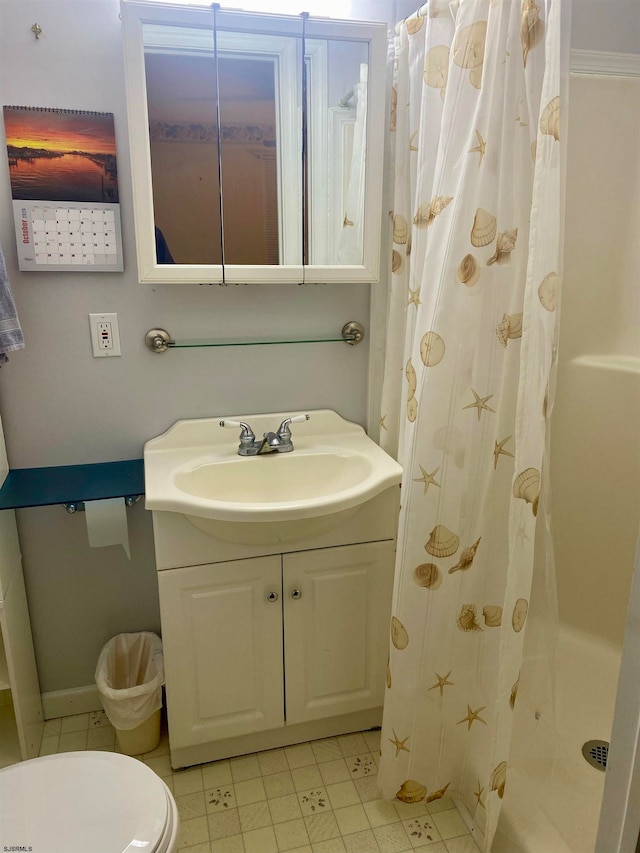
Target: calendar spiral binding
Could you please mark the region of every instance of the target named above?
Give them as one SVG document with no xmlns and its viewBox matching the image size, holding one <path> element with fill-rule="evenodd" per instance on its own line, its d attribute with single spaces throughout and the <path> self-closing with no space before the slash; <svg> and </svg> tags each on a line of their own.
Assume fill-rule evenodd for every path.
<svg viewBox="0 0 640 853">
<path fill-rule="evenodd" d="M 19 110 L 33 112 L 44 112 L 61 114 L 95 116 L 105 117 L 106 116 L 113 116 L 113 113 L 109 112 L 71 109 L 27 106 L 11 105 L 3 105 L 3 110 Z"/>
</svg>

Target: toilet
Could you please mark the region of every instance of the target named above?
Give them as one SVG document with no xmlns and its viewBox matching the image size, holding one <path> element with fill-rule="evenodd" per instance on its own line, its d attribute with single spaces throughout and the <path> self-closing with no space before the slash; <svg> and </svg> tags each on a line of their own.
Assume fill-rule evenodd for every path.
<svg viewBox="0 0 640 853">
<path fill-rule="evenodd" d="M 167 786 L 151 769 L 138 760 L 118 753 L 88 751 L 56 754 L 25 761 L 0 770 L 0 849 L 32 850 L 36 853 L 143 853 L 176 853 L 179 821 L 175 801 Z"/>
</svg>

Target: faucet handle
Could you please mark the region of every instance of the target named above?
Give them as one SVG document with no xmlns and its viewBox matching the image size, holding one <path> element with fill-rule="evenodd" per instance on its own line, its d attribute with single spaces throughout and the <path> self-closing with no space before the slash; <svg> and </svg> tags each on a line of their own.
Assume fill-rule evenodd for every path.
<svg viewBox="0 0 640 853">
<path fill-rule="evenodd" d="M 246 423 L 239 421 L 228 419 L 222 419 L 218 422 L 220 427 L 233 428 L 241 428 L 240 437 L 240 446 L 251 446 L 255 440 L 255 435 L 253 432 L 251 427 Z"/>
<path fill-rule="evenodd" d="M 252 429 L 249 425 L 243 422 L 230 419 L 222 419 L 218 422 L 220 427 L 231 428 L 241 428 L 243 434 L 248 435 L 254 436 Z"/>
<path fill-rule="evenodd" d="M 289 424 L 294 423 L 299 423 L 307 421 L 311 418 L 309 414 L 304 414 L 284 419 L 277 431 L 277 435 L 281 438 L 290 438 L 291 434 L 289 427 Z"/>
</svg>

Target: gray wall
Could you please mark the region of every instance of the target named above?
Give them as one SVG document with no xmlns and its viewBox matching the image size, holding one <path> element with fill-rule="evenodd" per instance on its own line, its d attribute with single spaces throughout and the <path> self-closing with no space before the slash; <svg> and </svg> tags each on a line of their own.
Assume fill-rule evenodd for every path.
<svg viewBox="0 0 640 853">
<path fill-rule="evenodd" d="M 183 418 L 332 407 L 346 418 L 365 424 L 368 356 L 366 345 L 351 347 L 341 344 L 182 350 L 155 356 L 144 347 L 144 333 L 153 326 L 167 327 L 175 338 L 313 335 L 336 333 L 351 318 L 368 324 L 369 285 L 155 286 L 138 284 L 136 272 L 118 0 L 0 0 L 0 94 L 3 104 L 109 111 L 115 114 L 125 265 L 125 273 L 21 273 L 17 271 L 7 160 L 0 155 L 0 236 L 26 341 L 26 350 L 14 354 L 0 372 L 0 404 L 11 468 L 75 464 L 141 457 L 144 442 Z M 108 638 L 121 631 L 160 628 L 149 513 L 140 505 L 128 513 L 132 553 L 130 564 L 119 547 L 89 550 L 82 516 L 68 516 L 61 507 L 19 511 L 18 519 L 42 692 L 91 684 L 98 651 Z M 91 355 L 88 312 L 118 312 L 123 357 L 96 360 Z M 38 42 L 29 29 L 36 20 L 43 29 Z M 381 5 L 390 10 L 393 4 L 376 2 L 370 8 L 379 19 Z"/>
<path fill-rule="evenodd" d="M 640 53 L 640 2 L 636 0 L 586 0 L 572 0 L 572 30 L 571 39 L 573 48 L 587 50 L 627 53 Z"/>
</svg>

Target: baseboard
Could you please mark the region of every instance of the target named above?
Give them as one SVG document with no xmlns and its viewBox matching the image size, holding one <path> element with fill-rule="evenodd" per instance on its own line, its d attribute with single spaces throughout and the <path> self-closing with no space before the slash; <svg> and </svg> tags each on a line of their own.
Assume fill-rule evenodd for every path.
<svg viewBox="0 0 640 853">
<path fill-rule="evenodd" d="M 42 694 L 42 701 L 45 720 L 49 719 L 102 710 L 102 706 L 97 688 L 94 684 L 81 687 L 58 691 L 54 691 Z"/>
</svg>

